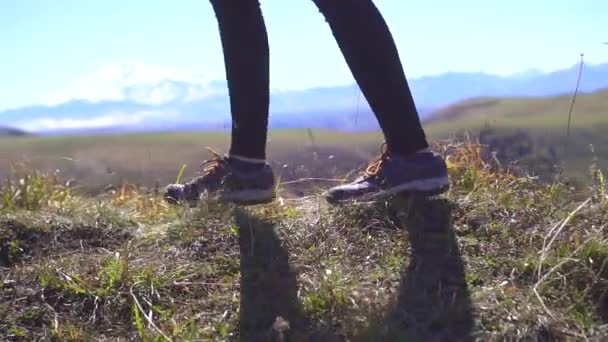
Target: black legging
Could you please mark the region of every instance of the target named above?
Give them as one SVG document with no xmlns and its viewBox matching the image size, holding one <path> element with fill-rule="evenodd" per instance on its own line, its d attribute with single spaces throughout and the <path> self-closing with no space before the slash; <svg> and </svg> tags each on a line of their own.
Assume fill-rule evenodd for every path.
<svg viewBox="0 0 608 342">
<path fill-rule="evenodd" d="M 326 19 L 352 73 L 362 92 L 378 120 L 386 140 L 388 150 L 403 155 L 428 147 L 427 142 L 408 83 L 405 76 L 393 38 L 382 16 L 372 0 L 312 0 Z M 225 64 L 233 123 L 230 154 L 257 159 L 265 159 L 269 109 L 269 51 L 267 31 L 258 0 L 210 0 L 218 20 Z"/>
</svg>

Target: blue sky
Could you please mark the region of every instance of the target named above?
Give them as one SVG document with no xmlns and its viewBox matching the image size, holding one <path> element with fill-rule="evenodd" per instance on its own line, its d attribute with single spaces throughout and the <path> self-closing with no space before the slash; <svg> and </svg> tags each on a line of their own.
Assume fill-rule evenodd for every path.
<svg viewBox="0 0 608 342">
<path fill-rule="evenodd" d="M 154 1 L 150 0 L 106 0 L 102 1 L 64 0 L 0 0 L 0 110 L 37 103 L 57 103 L 74 98 L 98 100 L 120 98 L 120 87 L 155 81 L 164 78 L 174 78 L 197 82 L 207 82 L 212 79 L 224 79 L 224 69 L 217 25 L 211 6 L 207 0 Z M 608 0 L 537 0 L 483 1 L 479 0 L 437 1 L 376 0 L 395 37 L 408 78 L 454 71 L 481 71 L 504 75 L 533 68 L 549 71 L 570 66 L 578 62 L 580 52 L 584 52 L 586 63 L 608 62 L 607 30 Z M 351 84 L 353 80 L 326 24 L 311 0 L 261 0 L 269 32 L 271 51 L 271 88 L 276 89 L 298 89 L 319 86 Z"/>
</svg>

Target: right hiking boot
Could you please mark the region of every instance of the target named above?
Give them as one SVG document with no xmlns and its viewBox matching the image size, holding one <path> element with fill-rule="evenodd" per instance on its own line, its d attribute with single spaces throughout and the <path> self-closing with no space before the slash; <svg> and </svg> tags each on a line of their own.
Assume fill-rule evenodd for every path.
<svg viewBox="0 0 608 342">
<path fill-rule="evenodd" d="M 449 190 L 450 184 L 446 163 L 440 155 L 429 150 L 420 151 L 407 156 L 401 156 L 388 152 L 385 143 L 381 149 L 381 156 L 370 164 L 364 172 L 353 182 L 331 188 L 326 194 L 326 199 L 329 203 L 334 204 L 356 201 L 370 201 L 381 200 L 386 197 L 395 195 L 416 196 L 433 196 L 441 194 Z"/>
<path fill-rule="evenodd" d="M 214 158 L 203 162 L 203 174 L 184 184 L 170 184 L 165 189 L 164 196 L 165 200 L 172 204 L 185 203 L 195 206 L 203 194 L 215 195 L 222 201 L 242 205 L 266 204 L 273 201 L 275 197 L 275 181 L 272 169 L 267 163 L 251 163 L 222 156 L 209 149 Z"/>
</svg>

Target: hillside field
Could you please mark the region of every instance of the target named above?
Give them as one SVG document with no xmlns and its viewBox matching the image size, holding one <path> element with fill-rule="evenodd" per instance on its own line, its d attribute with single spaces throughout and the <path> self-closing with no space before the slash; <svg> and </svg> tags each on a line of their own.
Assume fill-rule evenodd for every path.
<svg viewBox="0 0 608 342">
<path fill-rule="evenodd" d="M 95 192 L 109 185 L 118 186 L 124 182 L 152 187 L 176 180 L 182 166 L 186 166 L 183 175 L 186 179 L 199 173 L 201 162 L 211 157 L 206 146 L 220 153 L 227 153 L 229 146 L 229 133 L 207 132 L 171 133 L 140 134 L 117 136 L 83 136 L 31 137 L 16 139 L 0 139 L 0 177 L 6 177 L 12 169 L 37 169 L 49 171 L 58 170 L 67 179 L 73 178 L 78 182 L 73 186 L 88 192 Z M 268 155 L 280 180 L 292 180 L 311 177 L 324 178 L 342 177 L 356 168 L 362 167 L 368 161 L 379 153 L 381 140 L 379 134 L 350 134 L 316 130 L 271 131 L 268 146 Z"/>
<path fill-rule="evenodd" d="M 478 98 L 451 105 L 437 112 L 426 124 L 429 135 L 434 138 L 443 138 L 461 135 L 465 131 L 481 134 L 487 133 L 484 143 L 493 145 L 495 150 L 500 150 L 498 157 L 503 160 L 509 159 L 522 161 L 531 169 L 536 169 L 544 173 L 549 167 L 537 165 L 544 163 L 552 163 L 559 164 L 564 168 L 567 175 L 583 181 L 588 178 L 588 166 L 594 158 L 603 169 L 608 167 L 608 89 L 585 94 L 578 94 L 572 110 L 570 131 L 568 132 L 568 121 L 572 98 L 571 94 L 545 98 L 528 97 L 510 98 Z"/>
<path fill-rule="evenodd" d="M 222 204 L 209 197 L 194 208 L 168 206 L 157 193 L 127 185 L 93 197 L 77 195 L 57 176 L 31 171 L 4 183 L 0 189 L 0 339 L 7 341 L 342 341 L 606 340 L 608 322 L 608 196 L 604 177 L 598 172 L 590 189 L 577 193 L 560 181 L 545 184 L 529 177 L 515 175 L 483 161 L 480 146 L 471 143 L 435 146 L 448 160 L 452 186 L 448 193 L 434 198 L 395 197 L 382 202 L 329 206 L 316 190 L 305 197 L 288 198 L 280 187 L 278 200 L 271 204 L 244 208 Z"/>
<path fill-rule="evenodd" d="M 499 153 L 497 157 L 504 162 L 517 162 L 530 172 L 536 172 L 548 180 L 557 172 L 554 166 L 559 165 L 566 175 L 584 185 L 588 179 L 589 167 L 594 160 L 603 170 L 608 167 L 608 104 L 608 89 L 587 94 L 578 94 L 572 115 L 570 133 L 567 132 L 567 123 L 572 95 L 565 95 L 548 98 L 477 98 L 449 106 L 436 113 L 423 124 L 432 143 L 461 138 L 466 131 Z M 13 138 L 0 137 L 0 177 L 6 177 L 11 167 L 50 170 L 59 170 L 67 178 L 74 178 L 79 182 L 78 187 L 88 191 L 96 191 L 111 184 L 116 185 L 126 182 L 150 187 L 174 181 L 183 165 L 186 165 L 184 177 L 188 178 L 197 174 L 199 164 L 211 156 L 204 148 L 209 147 L 221 153 L 227 152 L 229 147 L 229 132 L 154 133 L 115 135 L 25 137 Z M 280 178 L 289 181 L 301 178 L 342 178 L 354 169 L 359 168 L 378 154 L 382 138 L 380 132 L 364 133 L 350 133 L 325 130 L 271 130 L 268 145 L 268 156 Z"/>
</svg>

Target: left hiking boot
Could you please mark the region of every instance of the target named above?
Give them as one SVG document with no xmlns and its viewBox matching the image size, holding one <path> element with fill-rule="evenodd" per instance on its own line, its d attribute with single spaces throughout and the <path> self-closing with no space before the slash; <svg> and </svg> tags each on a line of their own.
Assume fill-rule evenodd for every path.
<svg viewBox="0 0 608 342">
<path fill-rule="evenodd" d="M 275 196 L 275 183 L 274 176 L 271 166 L 266 163 L 252 163 L 227 157 L 223 157 L 217 153 L 209 149 L 214 158 L 203 162 L 203 174 L 184 184 L 172 184 L 166 187 L 164 195 L 165 200 L 172 204 L 187 203 L 194 207 L 198 202 L 202 194 L 215 195 L 222 201 L 242 205 L 266 204 L 273 201 Z"/>
<path fill-rule="evenodd" d="M 412 195 L 433 196 L 441 194 L 449 190 L 450 184 L 446 163 L 440 155 L 431 151 L 426 151 L 417 152 L 407 156 L 401 156 L 386 151 L 386 144 L 382 144 L 381 156 L 370 164 L 364 172 L 355 180 L 351 183 L 334 187 L 329 190 L 326 195 L 326 200 L 333 204 L 354 200 L 363 201 L 375 201 L 393 195 Z"/>
</svg>

